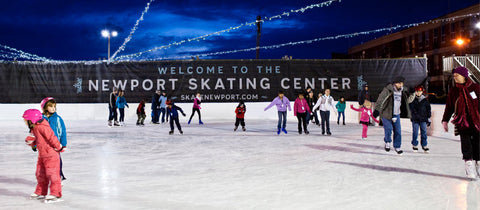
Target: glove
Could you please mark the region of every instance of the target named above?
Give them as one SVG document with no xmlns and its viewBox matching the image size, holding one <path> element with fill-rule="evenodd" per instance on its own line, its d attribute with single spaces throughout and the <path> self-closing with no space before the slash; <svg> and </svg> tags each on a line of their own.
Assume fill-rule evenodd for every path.
<svg viewBox="0 0 480 210">
<path fill-rule="evenodd" d="M 429 126 L 430 128 L 431 122 L 431 120 L 429 118 L 426 124 L 428 128 Z"/>
<path fill-rule="evenodd" d="M 35 144 L 34 146 L 31 147 L 34 152 L 37 152 L 37 148 Z"/>
<path fill-rule="evenodd" d="M 445 131 L 446 132 L 448 132 L 448 122 L 444 121 L 443 120 L 442 124 Z"/>
<path fill-rule="evenodd" d="M 380 115 L 379 114 L 378 110 L 375 110 L 373 113 L 373 117 L 376 118 Z"/>
<path fill-rule="evenodd" d="M 25 142 L 26 144 L 31 146 L 34 141 L 36 140 L 35 136 L 30 135 L 26 137 Z"/>
</svg>

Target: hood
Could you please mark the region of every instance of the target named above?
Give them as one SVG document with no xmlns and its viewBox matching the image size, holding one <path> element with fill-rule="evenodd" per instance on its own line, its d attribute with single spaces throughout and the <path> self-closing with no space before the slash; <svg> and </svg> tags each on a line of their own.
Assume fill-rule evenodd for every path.
<svg viewBox="0 0 480 210">
<path fill-rule="evenodd" d="M 415 96 L 415 98 L 419 101 L 421 101 L 427 98 L 423 95 L 422 95 L 419 97 Z"/>
</svg>

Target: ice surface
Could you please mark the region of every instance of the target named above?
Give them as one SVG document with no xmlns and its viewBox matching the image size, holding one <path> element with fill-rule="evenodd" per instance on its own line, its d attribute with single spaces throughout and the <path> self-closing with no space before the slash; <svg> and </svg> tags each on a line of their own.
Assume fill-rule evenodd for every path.
<svg viewBox="0 0 480 210">
<path fill-rule="evenodd" d="M 314 125 L 308 126 L 311 132 L 309 136 L 298 134 L 296 120 L 289 116 L 288 135 L 276 135 L 276 114 L 272 112 L 271 118 L 264 120 L 246 120 L 247 132 L 233 132 L 233 121 L 205 121 L 205 125 L 186 125 L 186 117 L 181 120 L 185 135 L 168 135 L 169 128 L 167 124 L 156 125 L 148 124 L 144 127 L 136 127 L 133 119 L 127 119 L 127 127 L 107 128 L 105 120 L 87 121 L 66 121 L 68 136 L 68 150 L 62 156 L 66 180 L 63 187 L 63 202 L 50 204 L 28 199 L 36 186 L 35 171 L 37 153 L 32 152 L 23 142 L 28 130 L 21 120 L 0 123 L 2 129 L 0 137 L 0 209 L 313 209 L 480 209 L 480 181 L 469 181 L 465 178 L 464 163 L 461 156 L 459 139 L 449 134 L 437 134 L 429 137 L 430 154 L 413 153 L 409 141 L 411 137 L 411 124 L 403 122 L 403 148 L 405 152 L 401 157 L 383 150 L 383 128 L 370 126 L 368 141 L 361 141 L 361 125 L 349 122 L 345 127 L 331 122 L 333 136 L 321 136 L 320 128 Z"/>
</svg>

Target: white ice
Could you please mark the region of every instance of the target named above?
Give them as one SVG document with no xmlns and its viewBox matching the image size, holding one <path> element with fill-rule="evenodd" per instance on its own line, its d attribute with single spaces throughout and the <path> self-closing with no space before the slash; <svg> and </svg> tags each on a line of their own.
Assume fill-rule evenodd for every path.
<svg viewBox="0 0 480 210">
<path fill-rule="evenodd" d="M 144 127 L 135 127 L 133 118 L 127 119 L 127 127 L 107 128 L 105 120 L 67 120 L 68 140 L 68 151 L 62 154 L 66 179 L 63 188 L 63 202 L 46 204 L 28 198 L 36 187 L 35 170 L 37 154 L 23 143 L 28 130 L 21 119 L 14 121 L 1 121 L 0 150 L 0 209 L 313 209 L 480 209 L 480 181 L 470 181 L 466 179 L 458 137 L 444 133 L 436 133 L 429 137 L 430 154 L 413 153 L 411 149 L 411 123 L 402 120 L 404 154 L 400 156 L 383 150 L 383 129 L 377 126 L 370 127 L 368 141 L 360 140 L 361 127 L 358 123 L 348 122 L 346 126 L 336 124 L 332 115 L 331 127 L 333 136 L 322 136 L 319 127 L 310 124 L 311 135 L 298 135 L 296 119 L 289 115 L 288 124 L 288 134 L 276 135 L 276 112 L 270 111 L 268 120 L 247 119 L 247 132 L 233 132 L 233 120 L 205 120 L 205 125 L 186 124 L 186 117 L 181 120 L 185 135 L 168 135 L 169 128 L 167 124 L 156 125 L 148 124 Z"/>
</svg>

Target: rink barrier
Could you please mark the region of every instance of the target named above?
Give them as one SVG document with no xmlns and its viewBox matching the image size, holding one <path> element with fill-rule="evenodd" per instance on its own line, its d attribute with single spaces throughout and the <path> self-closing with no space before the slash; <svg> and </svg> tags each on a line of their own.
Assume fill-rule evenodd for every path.
<svg viewBox="0 0 480 210">
<path fill-rule="evenodd" d="M 68 121 L 86 120 L 103 120 L 107 121 L 108 115 L 108 104 L 104 103 L 83 103 L 79 104 L 59 103 L 57 106 L 57 112 L 64 120 L 68 126 Z M 208 103 L 204 102 L 201 109 L 202 115 L 202 120 L 207 124 L 210 122 L 224 122 L 230 120 L 233 124 L 235 120 L 235 115 L 234 111 L 238 103 Z M 248 124 L 248 120 L 264 120 L 270 123 L 275 123 L 277 119 L 277 112 L 275 106 L 266 111 L 262 111 L 270 103 L 266 102 L 246 102 L 247 110 L 245 114 L 245 119 Z M 0 114 L 2 121 L 23 122 L 21 116 L 26 109 L 34 108 L 39 109 L 39 104 L 0 104 L 1 109 Z M 443 133 L 443 128 L 441 124 L 441 120 L 443 115 L 445 105 L 432 104 L 432 124 L 428 129 L 429 135 L 436 133 Z M 358 108 L 358 102 L 347 102 L 345 113 L 345 119 L 346 123 L 354 123 L 358 122 L 358 113 L 349 108 L 351 103 Z M 138 103 L 129 103 L 130 107 L 125 109 L 125 118 L 127 123 L 134 124 L 137 118 L 136 111 Z M 192 110 L 192 103 L 177 103 L 177 105 L 183 109 L 188 117 L 181 117 L 181 121 L 187 122 Z M 412 127 L 409 119 L 402 119 L 402 130 L 411 131 Z M 146 113 L 147 117 L 145 121 L 148 124 L 151 120 L 150 104 L 146 104 Z M 288 112 L 287 118 L 289 123 L 298 121 L 292 112 Z M 332 126 L 336 126 L 337 115 L 332 112 L 330 119 Z M 450 132 L 453 133 L 453 125 L 449 122 Z M 195 116 L 192 121 L 196 123 L 199 117 Z M 293 110 L 293 101 L 291 105 Z"/>
</svg>

